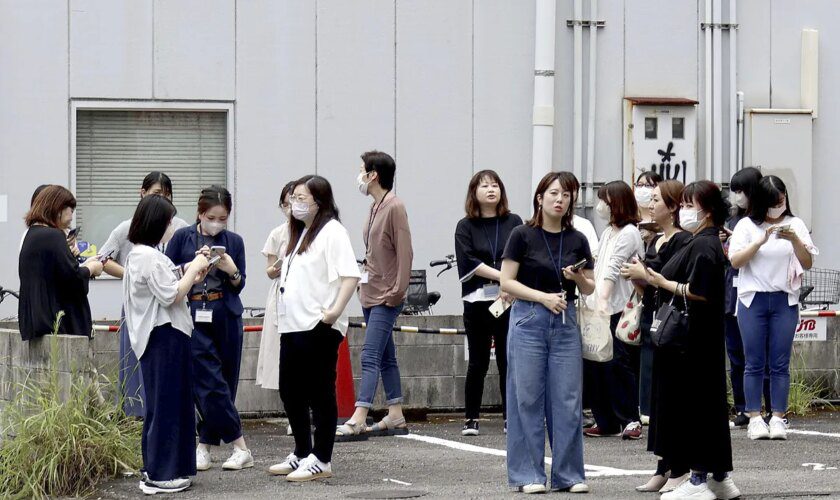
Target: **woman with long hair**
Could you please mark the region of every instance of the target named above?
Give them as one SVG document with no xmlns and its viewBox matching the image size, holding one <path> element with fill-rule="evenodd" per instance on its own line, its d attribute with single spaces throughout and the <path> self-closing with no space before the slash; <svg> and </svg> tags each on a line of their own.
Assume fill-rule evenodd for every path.
<svg viewBox="0 0 840 500">
<path fill-rule="evenodd" d="M 512 306 L 508 336 L 507 405 L 508 424 L 507 451 L 508 485 L 526 493 L 546 492 L 544 460 L 546 427 L 552 449 L 551 488 L 576 493 L 587 493 L 590 489 L 585 483 L 582 436 L 580 432 L 582 421 L 582 344 L 574 304 L 577 292 L 592 293 L 594 286 L 592 278 L 592 257 L 586 237 L 572 227 L 574 187 L 570 182 L 562 183 L 558 173 L 548 173 L 538 184 L 533 200 L 534 215 L 528 223 L 513 230 L 505 248 L 500 276 L 502 290 L 517 299 Z"/>
<path fill-rule="evenodd" d="M 349 323 L 346 307 L 353 294 L 361 276 L 347 230 L 342 226 L 330 183 L 321 176 L 306 176 L 297 181 L 293 191 L 288 243 L 283 251 L 284 258 L 280 274 L 279 299 L 277 306 L 278 326 L 281 337 L 280 362 L 280 393 L 295 440 L 295 449 L 283 462 L 270 466 L 269 473 L 286 476 L 287 480 L 300 482 L 333 476 L 331 463 L 337 419 L 336 384 L 336 367 L 339 346 L 344 340 Z M 311 427 L 314 422 L 314 441 Z"/>
</svg>

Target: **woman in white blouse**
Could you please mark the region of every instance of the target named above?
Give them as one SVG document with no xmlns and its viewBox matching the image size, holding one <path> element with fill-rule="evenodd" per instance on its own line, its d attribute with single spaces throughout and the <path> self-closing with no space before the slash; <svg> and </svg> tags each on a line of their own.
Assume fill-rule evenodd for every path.
<svg viewBox="0 0 840 500">
<path fill-rule="evenodd" d="M 622 311 L 629 300 L 634 290 L 632 282 L 620 276 L 621 266 L 635 257 L 644 256 L 643 241 L 636 225 L 639 221 L 638 206 L 630 186 L 622 181 L 612 181 L 600 188 L 598 192 L 599 201 L 596 207 L 596 213 L 609 223 L 601 236 L 595 268 L 595 293 L 587 299 L 587 304 L 602 314 L 610 317 L 610 327 L 613 337 Z M 583 431 L 588 437 L 621 436 L 626 439 L 638 439 L 642 436 L 639 412 L 639 389 L 638 380 L 640 353 L 640 347 L 627 345 L 614 338 L 613 345 L 613 360 L 603 363 L 584 361 L 584 389 L 587 393 L 596 425 Z"/>
<path fill-rule="evenodd" d="M 750 418 L 748 434 L 751 439 L 786 439 L 786 425 L 783 418 L 787 408 L 790 382 L 789 367 L 793 341 L 798 320 L 799 289 L 801 285 L 801 275 L 812 266 L 814 257 L 818 252 L 803 221 L 792 214 L 786 186 L 778 177 L 770 175 L 760 180 L 750 204 L 749 216 L 738 222 L 730 239 L 729 256 L 733 267 L 739 269 L 737 317 L 743 343 L 745 358 L 744 385 L 745 411 Z M 768 426 L 760 415 L 765 364 L 769 364 L 772 416 Z"/>
<path fill-rule="evenodd" d="M 290 211 L 290 197 L 296 182 L 290 182 L 281 190 L 280 207 L 287 220 L 272 230 L 268 237 L 263 248 L 262 253 L 267 259 L 266 273 L 271 282 L 266 305 L 256 371 L 256 385 L 266 389 L 279 390 L 279 382 L 280 335 L 277 326 L 277 303 L 279 299 L 279 279 L 281 266 L 278 262 L 288 244 Z"/>
<path fill-rule="evenodd" d="M 321 176 L 306 176 L 297 181 L 293 192 L 289 236 L 280 275 L 280 296 L 277 306 L 278 328 L 281 335 L 280 366 L 280 393 L 295 439 L 295 449 L 284 461 L 271 467 L 270 472 L 276 475 L 286 475 L 288 481 L 308 481 L 332 476 L 331 459 L 337 421 L 337 410 L 335 384 L 338 349 L 348 328 L 348 315 L 345 309 L 361 276 L 347 230 L 341 224 L 329 182 Z M 310 423 L 310 408 L 315 427 L 313 447 Z"/>
<path fill-rule="evenodd" d="M 196 281 L 202 278 L 208 266 L 206 256 L 198 254 L 179 280 L 171 260 L 156 248 L 159 244 L 168 242 L 174 232 L 172 221 L 177 210 L 166 197 L 154 195 L 143 198 L 139 204 L 130 225 L 128 239 L 134 245 L 125 261 L 123 287 L 124 309 L 132 349 L 140 362 L 146 397 L 142 444 L 144 471 L 139 487 L 146 494 L 182 491 L 191 485 L 189 477 L 196 475 L 195 446 L 195 414 L 192 392 L 192 356 L 190 339 L 193 323 L 185 298 Z"/>
</svg>

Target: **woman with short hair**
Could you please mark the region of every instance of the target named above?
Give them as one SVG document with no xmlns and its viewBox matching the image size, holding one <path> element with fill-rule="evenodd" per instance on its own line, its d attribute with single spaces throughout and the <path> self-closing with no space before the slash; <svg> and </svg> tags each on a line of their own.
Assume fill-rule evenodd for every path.
<svg viewBox="0 0 840 500">
<path fill-rule="evenodd" d="M 20 284 L 18 311 L 18 319 L 22 340 L 30 340 L 52 333 L 57 314 L 62 310 L 64 314 L 58 326 L 58 333 L 65 334 L 90 336 L 92 331 L 92 320 L 88 300 L 89 280 L 102 274 L 102 263 L 95 257 L 90 257 L 81 267 L 68 246 L 67 235 L 76 206 L 76 199 L 70 191 L 59 185 L 48 185 L 37 195 L 25 219 L 28 229 L 20 249 L 18 269 Z"/>
<path fill-rule="evenodd" d="M 178 492 L 188 488 L 196 471 L 195 452 L 195 413 L 192 395 L 193 379 L 190 340 L 193 324 L 185 298 L 196 280 L 202 278 L 209 263 L 202 253 L 196 254 L 179 279 L 180 270 L 158 248 L 172 237 L 175 208 L 166 197 L 149 195 L 141 200 L 130 223 L 128 239 L 132 246 L 122 266 L 124 311 L 131 347 L 141 366 L 146 398 L 142 438 L 143 471 L 139 487 L 146 494 Z"/>
</svg>

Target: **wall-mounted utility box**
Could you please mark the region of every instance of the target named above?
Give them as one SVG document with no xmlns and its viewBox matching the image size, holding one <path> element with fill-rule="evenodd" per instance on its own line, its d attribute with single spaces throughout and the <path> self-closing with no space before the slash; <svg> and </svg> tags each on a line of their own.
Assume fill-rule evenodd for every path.
<svg viewBox="0 0 840 500">
<path fill-rule="evenodd" d="M 763 175 L 776 175 L 784 181 L 790 195 L 791 208 L 794 214 L 802 219 L 810 230 L 812 221 L 812 110 L 795 109 L 749 109 L 751 142 L 749 165 L 760 167 Z"/>
<path fill-rule="evenodd" d="M 697 179 L 697 101 L 685 98 L 663 97 L 625 97 L 624 102 L 624 146 L 623 179 L 632 186 L 640 174 L 646 171 L 655 171 L 665 179 L 676 179 L 686 184 Z"/>
</svg>

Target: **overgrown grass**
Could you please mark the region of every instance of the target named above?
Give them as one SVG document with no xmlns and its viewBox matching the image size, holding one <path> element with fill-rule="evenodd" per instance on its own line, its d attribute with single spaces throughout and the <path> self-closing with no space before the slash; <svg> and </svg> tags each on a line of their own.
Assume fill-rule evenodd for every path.
<svg viewBox="0 0 840 500">
<path fill-rule="evenodd" d="M 142 463 L 140 442 L 142 423 L 124 416 L 119 405 L 102 397 L 102 393 L 117 388 L 111 380 L 95 373 L 74 370 L 69 386 L 62 387 L 57 364 L 60 353 L 56 333 L 63 313 L 58 313 L 51 338 L 49 368 L 45 373 L 28 377 L 19 387 L 17 397 L 4 408 L 1 419 L 0 438 L 4 440 L 0 446 L 0 498 L 42 498 L 60 496 L 84 497 L 93 493 L 99 482 L 127 471 L 136 471 Z"/>
<path fill-rule="evenodd" d="M 788 402 L 788 413 L 799 416 L 804 416 L 812 412 L 816 406 L 827 406 L 833 409 L 833 406 L 826 400 L 822 396 L 824 392 L 824 386 L 822 377 L 815 380 L 807 380 L 805 376 L 806 364 L 802 353 L 796 353 L 793 358 L 791 363 L 790 378 L 790 388 Z"/>
</svg>

